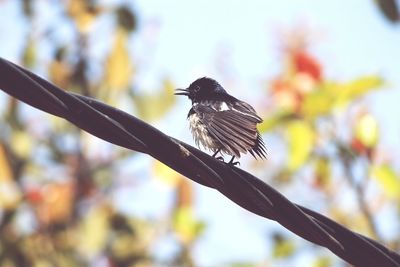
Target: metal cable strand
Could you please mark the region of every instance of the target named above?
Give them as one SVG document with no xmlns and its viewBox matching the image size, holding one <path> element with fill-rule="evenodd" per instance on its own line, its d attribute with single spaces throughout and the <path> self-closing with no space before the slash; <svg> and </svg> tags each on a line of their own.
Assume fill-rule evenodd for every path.
<svg viewBox="0 0 400 267">
<path fill-rule="evenodd" d="M 84 130 L 106 141 L 126 148 L 148 154 L 192 180 L 205 186 L 216 189 L 240 206 L 254 213 L 269 219 L 276 221 L 289 230 L 309 241 L 329 249 L 342 259 L 355 266 L 400 266 L 400 255 L 371 239 L 354 232 L 318 213 L 291 202 L 277 191 L 256 177 L 236 167 L 232 167 L 185 143 L 166 135 L 150 125 L 129 114 L 88 97 L 66 92 L 29 71 L 6 60 L 0 58 L 0 88 L 4 91 L 18 99 L 30 105 L 53 115 L 64 118 Z"/>
</svg>

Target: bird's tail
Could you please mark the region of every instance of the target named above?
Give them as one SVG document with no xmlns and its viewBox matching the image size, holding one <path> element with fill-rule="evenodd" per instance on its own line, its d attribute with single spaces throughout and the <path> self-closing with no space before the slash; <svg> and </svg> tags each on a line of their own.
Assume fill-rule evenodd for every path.
<svg viewBox="0 0 400 267">
<path fill-rule="evenodd" d="M 262 159 L 266 159 L 267 154 L 267 150 L 260 134 L 258 132 L 257 134 L 257 138 L 255 144 L 251 150 L 249 150 L 250 153 L 256 160 L 257 158 Z"/>
</svg>

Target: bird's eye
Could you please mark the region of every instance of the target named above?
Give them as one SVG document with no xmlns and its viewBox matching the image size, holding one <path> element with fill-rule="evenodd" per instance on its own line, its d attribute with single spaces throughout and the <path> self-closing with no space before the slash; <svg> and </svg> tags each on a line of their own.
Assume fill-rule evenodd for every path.
<svg viewBox="0 0 400 267">
<path fill-rule="evenodd" d="M 196 93 L 200 90 L 200 86 L 195 86 L 194 90 Z"/>
</svg>

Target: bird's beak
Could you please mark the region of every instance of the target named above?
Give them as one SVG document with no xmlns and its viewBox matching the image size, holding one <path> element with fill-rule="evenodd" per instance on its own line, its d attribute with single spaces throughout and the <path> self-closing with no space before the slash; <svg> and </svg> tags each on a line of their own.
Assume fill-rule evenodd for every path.
<svg viewBox="0 0 400 267">
<path fill-rule="evenodd" d="M 189 94 L 189 93 L 188 89 L 176 89 L 175 95 L 181 95 L 188 96 Z"/>
</svg>

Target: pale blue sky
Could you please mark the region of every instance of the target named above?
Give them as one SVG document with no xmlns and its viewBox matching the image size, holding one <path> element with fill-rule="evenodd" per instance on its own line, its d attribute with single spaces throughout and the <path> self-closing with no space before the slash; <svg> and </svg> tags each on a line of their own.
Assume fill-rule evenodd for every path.
<svg viewBox="0 0 400 267">
<path fill-rule="evenodd" d="M 367 74 L 379 73 L 388 80 L 391 92 L 377 93 L 373 98 L 373 109 L 382 124 L 382 136 L 389 147 L 394 145 L 399 149 L 400 124 L 398 118 L 400 111 L 398 103 L 400 96 L 399 90 L 400 80 L 400 28 L 389 24 L 377 11 L 373 1 L 358 0 L 346 1 L 321 1 L 317 0 L 289 1 L 250 1 L 245 4 L 241 1 L 169 1 L 145 0 L 138 1 L 136 5 L 144 22 L 156 19 L 160 25 L 156 48 L 149 64 L 149 72 L 144 75 L 143 82 L 150 85 L 156 73 L 169 73 L 180 86 L 185 86 L 201 75 L 218 76 L 215 66 L 216 51 L 222 46 L 229 47 L 232 72 L 238 74 L 236 86 L 228 89 L 245 99 L 253 98 L 247 92 L 252 89 L 255 95 L 258 90 L 263 90 L 263 81 L 259 79 L 273 77 L 281 67 L 276 36 L 277 29 L 293 27 L 296 23 L 304 23 L 321 35 L 311 47 L 322 63 L 328 78 L 343 81 Z M 234 259 L 241 260 L 260 261 L 270 255 L 269 232 L 273 229 L 283 229 L 275 224 L 245 212 L 216 192 L 197 186 L 199 215 L 209 221 L 210 227 L 197 248 L 198 261 L 204 266 L 208 266 Z M 303 251 L 300 257 L 296 258 L 296 266 L 309 266 L 310 256 L 307 251 Z M 186 137 L 190 143 L 192 138 L 187 134 L 186 124 L 172 131 L 178 138 Z M 182 100 L 182 113 L 189 108 L 190 102 Z M 294 266 L 292 261 L 285 266 Z M 395 118 L 388 114 L 396 114 Z"/>
</svg>

